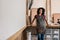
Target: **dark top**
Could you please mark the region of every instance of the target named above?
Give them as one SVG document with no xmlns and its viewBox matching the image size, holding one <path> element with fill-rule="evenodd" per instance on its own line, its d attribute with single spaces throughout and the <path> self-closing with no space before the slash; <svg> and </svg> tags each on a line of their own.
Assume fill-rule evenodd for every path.
<svg viewBox="0 0 60 40">
<path fill-rule="evenodd" d="M 35 15 L 37 27 L 40 31 L 42 27 L 42 30 L 46 30 L 46 25 L 45 20 L 45 16 L 41 15 L 42 16 L 36 15 Z"/>
</svg>

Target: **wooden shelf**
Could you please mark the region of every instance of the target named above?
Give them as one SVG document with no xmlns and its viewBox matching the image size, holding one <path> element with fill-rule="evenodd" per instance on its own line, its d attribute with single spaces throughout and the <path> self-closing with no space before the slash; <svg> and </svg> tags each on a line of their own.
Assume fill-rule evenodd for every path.
<svg viewBox="0 0 60 40">
<path fill-rule="evenodd" d="M 47 26 L 47 28 L 59 29 L 60 29 L 60 25 L 51 25 Z"/>
</svg>

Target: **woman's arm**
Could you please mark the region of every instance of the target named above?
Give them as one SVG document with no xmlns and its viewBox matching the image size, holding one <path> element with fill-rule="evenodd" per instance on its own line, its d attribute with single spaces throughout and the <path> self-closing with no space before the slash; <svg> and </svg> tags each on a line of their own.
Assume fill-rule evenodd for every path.
<svg viewBox="0 0 60 40">
<path fill-rule="evenodd" d="M 45 18 L 45 20 L 47 24 L 47 26 L 49 26 L 47 20 Z"/>
<path fill-rule="evenodd" d="M 32 25 L 36 17 L 34 15 L 33 21 L 32 19 L 31 25 Z"/>
<path fill-rule="evenodd" d="M 44 18 L 46 22 L 47 26 L 49 26 L 47 20 L 46 21 L 46 16 L 44 16 Z"/>
</svg>

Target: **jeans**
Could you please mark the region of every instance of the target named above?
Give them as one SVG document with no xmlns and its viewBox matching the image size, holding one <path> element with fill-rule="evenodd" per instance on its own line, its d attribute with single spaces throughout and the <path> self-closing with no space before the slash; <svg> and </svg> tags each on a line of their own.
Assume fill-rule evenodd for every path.
<svg viewBox="0 0 60 40">
<path fill-rule="evenodd" d="M 42 33 L 38 33 L 38 40 L 44 40 L 44 34 Z"/>
</svg>

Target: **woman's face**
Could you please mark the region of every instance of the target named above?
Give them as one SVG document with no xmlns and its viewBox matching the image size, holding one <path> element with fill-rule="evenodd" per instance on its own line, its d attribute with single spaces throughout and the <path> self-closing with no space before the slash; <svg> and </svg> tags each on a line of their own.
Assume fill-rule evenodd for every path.
<svg viewBox="0 0 60 40">
<path fill-rule="evenodd" d="M 43 10 L 41 8 L 39 12 L 40 12 L 40 16 L 41 15 Z"/>
</svg>

